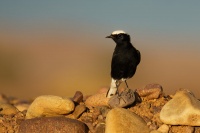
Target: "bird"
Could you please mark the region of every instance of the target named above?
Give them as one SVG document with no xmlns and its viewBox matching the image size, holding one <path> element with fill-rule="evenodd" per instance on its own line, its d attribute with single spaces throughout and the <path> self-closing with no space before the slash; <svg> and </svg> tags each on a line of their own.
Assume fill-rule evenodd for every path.
<svg viewBox="0 0 200 133">
<path fill-rule="evenodd" d="M 115 95 L 118 94 L 118 88 L 121 83 L 122 82 L 124 81 L 125 83 L 127 88 L 129 89 L 128 85 L 126 81 L 128 79 L 132 78 L 136 71 L 137 67 L 140 62 L 141 58 L 140 51 L 138 50 L 132 45 L 130 35 L 124 31 L 122 30 L 116 30 L 111 33 L 111 35 L 105 37 L 107 38 L 111 38 L 116 44 L 112 57 L 111 66 L 111 84 L 106 96 L 108 98 L 110 98 Z"/>
</svg>

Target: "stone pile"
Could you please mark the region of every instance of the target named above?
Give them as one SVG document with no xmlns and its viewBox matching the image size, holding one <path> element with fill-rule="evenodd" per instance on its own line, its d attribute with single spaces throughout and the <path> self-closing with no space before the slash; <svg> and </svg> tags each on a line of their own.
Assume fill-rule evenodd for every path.
<svg viewBox="0 0 200 133">
<path fill-rule="evenodd" d="M 20 100 L 15 98 L 7 97 L 0 93 L 0 133 L 15 133 L 13 132 L 22 133 L 53 133 L 58 132 L 63 133 L 67 132 L 74 133 L 200 133 L 200 101 L 192 93 L 187 90 L 181 89 L 177 90 L 174 95 L 164 95 L 162 86 L 158 84 L 149 84 L 144 87 L 139 89 L 128 91 L 128 95 L 122 90 L 121 95 L 117 96 L 119 102 L 124 99 L 128 99 L 134 93 L 134 102 L 127 104 L 125 100 L 124 105 L 113 103 L 113 100 L 106 98 L 107 89 L 103 88 L 95 94 L 90 96 L 85 96 L 79 91 L 76 92 L 73 98 L 67 98 L 50 95 L 42 95 L 33 100 Z M 130 98 L 132 101 L 133 97 Z"/>
</svg>

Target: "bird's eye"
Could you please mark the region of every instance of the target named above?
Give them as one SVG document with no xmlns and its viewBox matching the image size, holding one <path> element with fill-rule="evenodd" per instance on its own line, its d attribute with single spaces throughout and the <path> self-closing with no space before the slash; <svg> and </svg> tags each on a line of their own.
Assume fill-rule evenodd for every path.
<svg viewBox="0 0 200 133">
<path fill-rule="evenodd" d="M 123 35 L 122 34 L 118 34 L 118 38 L 121 39 L 123 39 Z"/>
</svg>

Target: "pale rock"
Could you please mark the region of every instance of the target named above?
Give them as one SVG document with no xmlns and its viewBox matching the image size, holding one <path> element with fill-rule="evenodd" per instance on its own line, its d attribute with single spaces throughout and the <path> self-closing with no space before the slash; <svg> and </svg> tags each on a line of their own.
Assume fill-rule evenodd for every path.
<svg viewBox="0 0 200 133">
<path fill-rule="evenodd" d="M 174 99 L 172 99 L 164 105 L 160 113 L 160 119 L 163 123 L 173 125 L 183 125 L 196 126 L 200 126 L 200 101 L 196 98 L 195 98 L 193 94 L 186 90 L 181 90 L 177 91 L 173 98 Z"/>
<path fill-rule="evenodd" d="M 10 104 L 6 103 L 0 103 L 0 114 L 5 115 L 13 115 L 18 113 L 19 111 L 18 112 L 17 108 Z"/>
<path fill-rule="evenodd" d="M 164 124 L 160 126 L 157 130 L 162 133 L 168 133 L 169 131 L 169 126 L 168 126 L 165 124 Z"/>
<path fill-rule="evenodd" d="M 86 99 L 85 103 L 87 107 L 91 107 L 104 106 L 109 106 L 108 103 L 109 99 L 107 97 L 106 99 L 106 94 L 108 93 L 105 92 L 103 93 L 98 93 L 91 96 Z"/>
<path fill-rule="evenodd" d="M 106 126 L 105 133 L 149 133 L 150 131 L 147 125 L 143 119 L 134 113 L 130 111 L 123 108 L 115 108 L 108 112 L 106 120 Z"/>
<path fill-rule="evenodd" d="M 159 97 L 163 92 L 162 93 L 163 90 L 161 85 L 157 84 L 150 84 L 146 85 L 144 88 L 140 88 L 135 91 L 139 94 L 139 96 L 144 98 L 148 100 L 155 99 L 159 98 Z"/>
<path fill-rule="evenodd" d="M 32 103 L 28 109 L 26 115 L 26 119 L 29 119 L 37 117 L 48 116 L 56 116 L 70 113 L 71 112 L 74 110 L 74 104 L 71 100 L 67 98 L 63 98 L 58 96 L 48 95 L 44 95 L 36 98 Z"/>
</svg>

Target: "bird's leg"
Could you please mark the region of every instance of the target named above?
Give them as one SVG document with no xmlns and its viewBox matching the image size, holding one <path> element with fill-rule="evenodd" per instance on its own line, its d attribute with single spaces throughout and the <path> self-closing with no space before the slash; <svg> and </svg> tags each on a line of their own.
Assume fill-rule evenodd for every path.
<svg viewBox="0 0 200 133">
<path fill-rule="evenodd" d="M 125 79 L 125 83 L 128 90 L 129 89 L 128 85 Z"/>
<path fill-rule="evenodd" d="M 124 81 L 126 85 L 126 87 L 124 91 L 127 91 L 128 93 L 129 89 L 128 84 L 127 85 L 126 79 L 122 79 L 122 81 Z M 123 93 L 119 94 L 119 95 L 121 98 L 121 94 Z"/>
<path fill-rule="evenodd" d="M 119 90 L 118 89 L 121 82 L 118 80 L 116 80 L 116 85 L 117 89 L 116 94 L 120 95 L 119 94 Z"/>
<path fill-rule="evenodd" d="M 106 97 L 109 98 L 116 94 L 119 86 L 120 84 L 120 82 L 118 80 L 112 79 L 110 88 L 107 93 Z"/>
</svg>

